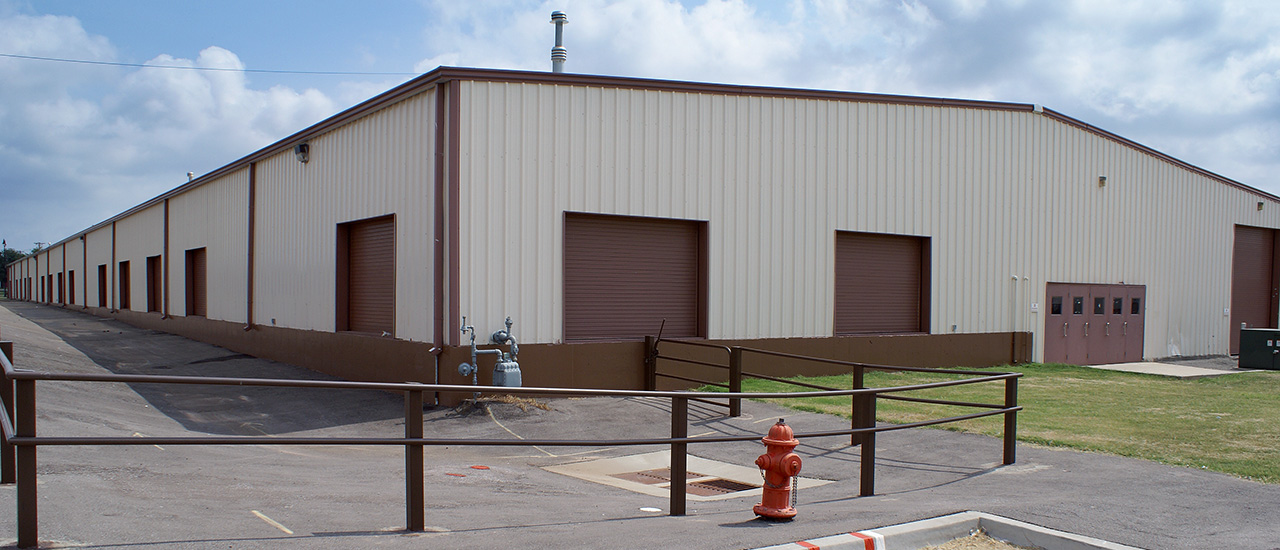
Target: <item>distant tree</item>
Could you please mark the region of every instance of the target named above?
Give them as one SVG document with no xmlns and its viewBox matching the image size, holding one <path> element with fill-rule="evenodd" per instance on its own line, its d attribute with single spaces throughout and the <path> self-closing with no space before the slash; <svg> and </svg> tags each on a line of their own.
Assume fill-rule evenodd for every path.
<svg viewBox="0 0 1280 550">
<path fill-rule="evenodd" d="M 21 252 L 7 247 L 4 247 L 0 254 L 0 286 L 7 285 L 8 277 L 8 266 L 25 255 Z"/>
</svg>

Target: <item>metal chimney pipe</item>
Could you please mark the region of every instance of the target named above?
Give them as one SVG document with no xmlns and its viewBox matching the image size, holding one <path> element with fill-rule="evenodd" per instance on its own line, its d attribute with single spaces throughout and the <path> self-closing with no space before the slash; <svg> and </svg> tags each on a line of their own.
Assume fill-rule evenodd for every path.
<svg viewBox="0 0 1280 550">
<path fill-rule="evenodd" d="M 555 46 L 551 49 L 552 69 L 552 73 L 564 73 L 564 65 L 567 60 L 567 50 L 563 45 L 563 26 L 568 23 L 567 16 L 563 11 L 553 11 L 551 15 L 551 23 L 555 25 Z"/>
</svg>

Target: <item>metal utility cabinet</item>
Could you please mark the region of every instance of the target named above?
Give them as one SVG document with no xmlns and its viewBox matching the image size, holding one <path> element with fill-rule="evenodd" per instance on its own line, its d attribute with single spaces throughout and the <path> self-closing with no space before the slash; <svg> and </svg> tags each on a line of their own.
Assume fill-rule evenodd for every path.
<svg viewBox="0 0 1280 550">
<path fill-rule="evenodd" d="M 1246 328 L 1241 330 L 1240 341 L 1239 367 L 1246 369 L 1259 369 L 1280 370 L 1280 329 L 1262 328 Z"/>
</svg>

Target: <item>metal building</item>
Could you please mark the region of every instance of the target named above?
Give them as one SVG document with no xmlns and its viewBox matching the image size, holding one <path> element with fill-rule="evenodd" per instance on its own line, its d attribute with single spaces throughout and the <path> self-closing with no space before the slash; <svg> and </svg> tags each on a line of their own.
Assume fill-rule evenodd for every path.
<svg viewBox="0 0 1280 550">
<path fill-rule="evenodd" d="M 499 70 L 439 68 L 25 258 L 10 269 L 10 287 L 23 299 L 74 307 L 355 379 L 461 382 L 453 368 L 466 357 L 460 328 L 463 315 L 484 334 L 514 318 L 527 385 L 636 387 L 642 384 L 643 335 L 687 336 L 886 364 L 977 365 L 1029 360 L 1100 363 L 1169 356 L 1235 353 L 1240 326 L 1278 326 L 1280 198 L 1199 168 L 1057 112 L 1036 105 Z"/>
</svg>

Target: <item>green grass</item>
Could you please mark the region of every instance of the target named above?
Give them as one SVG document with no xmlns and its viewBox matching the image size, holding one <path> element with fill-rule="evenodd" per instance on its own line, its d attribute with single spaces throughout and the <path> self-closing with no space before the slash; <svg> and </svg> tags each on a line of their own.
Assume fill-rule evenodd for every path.
<svg viewBox="0 0 1280 550">
<path fill-rule="evenodd" d="M 995 372 L 1023 372 L 1019 388 L 1018 440 L 1025 442 L 1140 458 L 1175 465 L 1203 468 L 1267 483 L 1280 483 L 1280 372 L 1242 373 L 1203 379 L 1186 380 L 1055 364 L 1030 364 L 983 369 Z M 882 400 L 877 400 L 877 419 L 882 422 L 901 423 L 966 414 L 978 409 Z M 1002 382 L 967 385 L 911 392 L 903 395 L 958 401 L 1003 403 L 1004 387 Z M 866 372 L 866 387 L 885 387 L 920 384 L 964 377 L 949 374 Z M 795 409 L 850 417 L 850 399 L 846 397 L 769 400 Z M 942 425 L 945 429 L 999 436 L 1003 429 L 1002 415 Z M 745 379 L 743 391 L 807 391 L 798 387 L 754 379 Z M 850 388 L 851 376 L 797 377 L 801 381 L 841 388 Z"/>
</svg>

